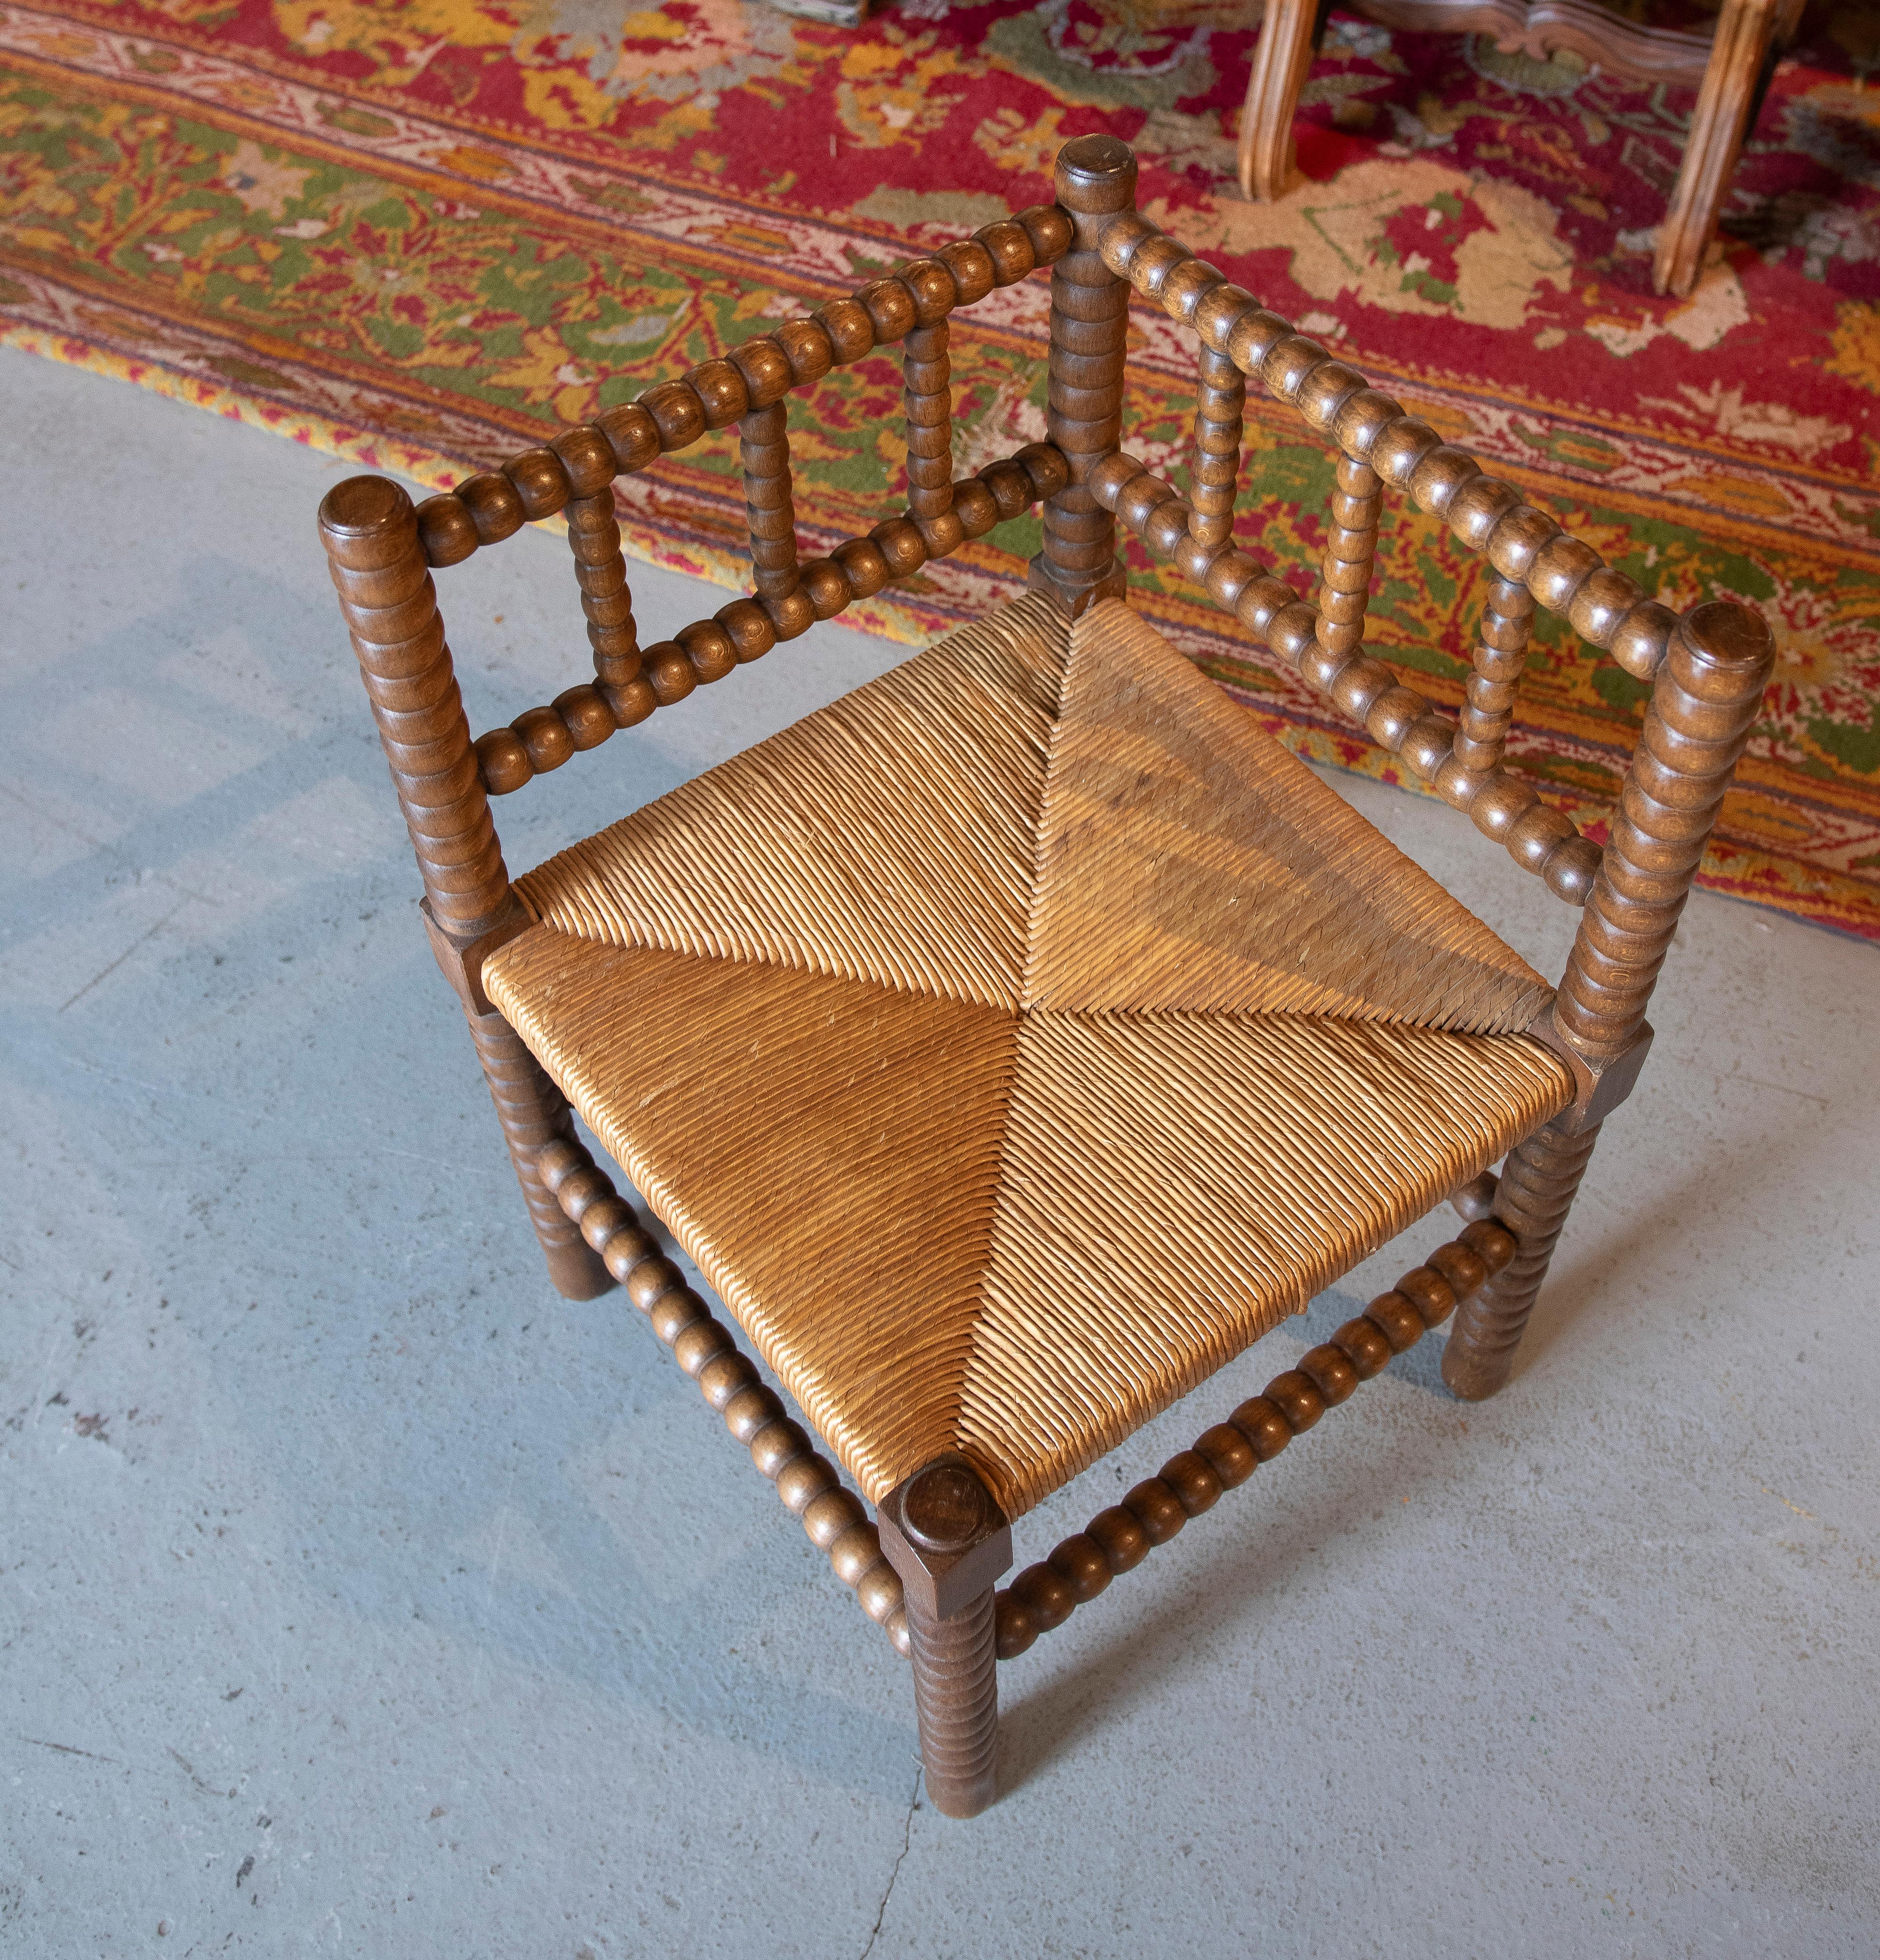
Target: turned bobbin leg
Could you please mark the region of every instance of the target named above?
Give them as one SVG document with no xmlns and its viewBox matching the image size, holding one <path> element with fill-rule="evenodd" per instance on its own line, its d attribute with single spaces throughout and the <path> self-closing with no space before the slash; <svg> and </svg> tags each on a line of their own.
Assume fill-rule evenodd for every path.
<svg viewBox="0 0 1880 1960">
<path fill-rule="evenodd" d="M 483 790 L 411 502 L 400 487 L 381 477 L 358 476 L 336 485 L 320 505 L 320 530 L 425 886 L 424 916 L 436 957 L 461 1000 L 554 1284 L 569 1298 L 591 1298 L 614 1282 L 540 1179 L 534 1160 L 544 1144 L 573 1134 L 568 1103 L 482 992 L 482 959 L 529 922 L 511 889 Z"/>
<path fill-rule="evenodd" d="M 1495 1216 L 1515 1237 L 1517 1250 L 1509 1265 L 1459 1311 L 1443 1357 L 1442 1373 L 1452 1392 L 1464 1399 L 1482 1400 L 1503 1386 L 1599 1132 L 1598 1123 L 1576 1133 L 1550 1124 L 1510 1153 L 1496 1187 Z"/>
<path fill-rule="evenodd" d="M 930 1799 L 945 1815 L 965 1818 L 986 1809 L 996 1795 L 997 1694 L 994 1583 L 1013 1562 L 1010 1524 L 977 1473 L 963 1458 L 947 1456 L 926 1465 L 884 1498 L 878 1513 L 881 1549 L 903 1581 L 924 1774 Z"/>
<path fill-rule="evenodd" d="M 1136 179 L 1136 160 L 1127 146 L 1112 138 L 1092 135 L 1069 142 L 1059 153 L 1054 177 L 1057 202 L 1071 215 L 1076 230 L 1074 246 L 1052 269 L 1047 436 L 1069 463 L 1069 481 L 1043 506 L 1044 549 L 1030 563 L 1029 585 L 1054 593 L 1074 617 L 1101 598 L 1123 596 L 1126 578 L 1115 552 L 1115 519 L 1085 485 L 1097 463 L 1119 449 L 1130 285 L 1107 268 L 1097 244 L 1102 222 L 1133 204 Z"/>
<path fill-rule="evenodd" d="M 1574 1105 L 1511 1154 L 1496 1195 L 1496 1214 L 1517 1236 L 1515 1258 L 1458 1317 L 1442 1364 L 1445 1380 L 1459 1396 L 1479 1400 L 1502 1387 L 1603 1120 L 1629 1092 L 1650 1039 L 1646 1008 L 1769 680 L 1775 652 L 1770 631 L 1761 616 L 1730 601 L 1712 601 L 1687 612 L 1671 638 L 1591 896 L 1550 1015 L 1532 1031 L 1569 1061 L 1579 1086 Z"/>
</svg>

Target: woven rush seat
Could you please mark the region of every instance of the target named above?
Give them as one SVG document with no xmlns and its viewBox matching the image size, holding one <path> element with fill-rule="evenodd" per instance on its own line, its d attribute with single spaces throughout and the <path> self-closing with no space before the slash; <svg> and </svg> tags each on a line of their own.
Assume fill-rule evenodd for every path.
<svg viewBox="0 0 1880 1960">
<path fill-rule="evenodd" d="M 947 1451 L 964 1455 L 1012 1517 L 1025 1511 L 1570 1102 L 1569 1071 L 1525 1029 L 1553 998 L 1541 978 L 1119 602 L 1104 601 L 1073 622 L 1048 597 L 1018 600 L 518 880 L 532 924 L 485 963 L 487 993 L 680 1240 L 871 1500 Z"/>
</svg>

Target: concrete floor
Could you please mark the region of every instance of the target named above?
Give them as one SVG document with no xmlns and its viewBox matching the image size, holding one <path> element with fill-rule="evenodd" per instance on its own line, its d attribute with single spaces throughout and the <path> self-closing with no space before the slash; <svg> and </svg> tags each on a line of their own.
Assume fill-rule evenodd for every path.
<svg viewBox="0 0 1880 1960">
<path fill-rule="evenodd" d="M 1679 937 L 1646 1088 L 1608 1131 L 1512 1386 L 1487 1405 L 1450 1400 L 1429 1342 L 1199 1526 L 1003 1672 L 1005 1796 L 974 1825 L 949 1822 L 919 1799 L 907 1675 L 620 1297 L 571 1306 L 546 1287 L 454 1001 L 429 969 L 404 840 L 312 532 L 333 461 L 146 394 L 0 349 L 0 536 L 5 536 L 4 1201 L 0 1428 L 0 1951 L 36 1956 L 221 1954 L 483 1956 L 1159 1955 L 1869 1956 L 1880 1949 L 1875 1153 L 1875 951 L 1701 895 Z M 511 865 L 522 866 L 891 663 L 897 650 L 827 627 L 502 808 Z M 585 654 L 562 540 L 531 532 L 444 579 L 473 724 L 500 720 L 576 677 Z M 1433 1219 L 1021 1526 L 1023 1559 L 1148 1472 L 1447 1233 Z M 1550 970 L 1568 943 L 1569 915 L 1441 807 L 1341 779 L 1363 810 Z M 636 580 L 648 638 L 722 602 L 680 578 Z"/>
</svg>

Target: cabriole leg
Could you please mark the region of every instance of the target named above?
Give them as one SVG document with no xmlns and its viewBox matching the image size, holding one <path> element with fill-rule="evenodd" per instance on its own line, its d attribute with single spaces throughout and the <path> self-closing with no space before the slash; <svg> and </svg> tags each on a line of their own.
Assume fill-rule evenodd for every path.
<svg viewBox="0 0 1880 1960">
<path fill-rule="evenodd" d="M 1285 194 L 1292 177 L 1295 162 L 1294 124 L 1300 94 L 1313 60 L 1314 31 L 1321 11 L 1320 0 L 1267 0 L 1243 107 L 1238 145 L 1238 174 L 1244 194 L 1251 200 L 1273 201 Z"/>
<path fill-rule="evenodd" d="M 546 1142 L 572 1134 L 568 1104 L 481 992 L 480 959 L 526 921 L 511 891 L 472 746 L 412 504 L 401 488 L 382 477 L 358 476 L 336 485 L 320 505 L 320 532 L 424 883 L 427 924 L 440 965 L 460 995 L 554 1283 L 566 1297 L 586 1299 L 606 1290 L 613 1281 L 535 1173 L 533 1154 Z"/>
<path fill-rule="evenodd" d="M 1777 0 L 1723 0 L 1683 158 L 1659 235 L 1653 271 L 1655 291 L 1687 295 L 1696 284 L 1761 97 L 1773 45 L 1790 9 Z"/>
</svg>

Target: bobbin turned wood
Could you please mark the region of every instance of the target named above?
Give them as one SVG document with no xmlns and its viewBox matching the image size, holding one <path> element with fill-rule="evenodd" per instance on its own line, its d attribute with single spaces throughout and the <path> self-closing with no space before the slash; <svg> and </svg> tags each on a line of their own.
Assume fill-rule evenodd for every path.
<svg viewBox="0 0 1880 1960">
<path fill-rule="evenodd" d="M 652 1230 L 578 1141 L 563 1138 L 543 1147 L 537 1166 L 556 1201 L 702 1393 L 803 1527 L 840 1579 L 903 1656 L 910 1650 L 900 1580 L 881 1554 L 878 1535 L 860 1500 L 843 1487 L 836 1470 L 817 1453 L 725 1327 L 714 1318 L 661 1250 Z"/>
<path fill-rule="evenodd" d="M 1074 617 L 1102 597 L 1124 596 L 1126 580 L 1116 555 L 1114 520 L 1085 487 L 1091 470 L 1120 442 L 1130 287 L 1107 268 L 1097 246 L 1104 221 L 1133 206 L 1136 180 L 1136 160 L 1127 146 L 1110 137 L 1091 136 L 1075 139 L 1059 153 L 1054 180 L 1059 202 L 1076 228 L 1074 245 L 1053 268 L 1047 439 L 1066 460 L 1069 481 L 1044 505 L 1044 545 L 1028 568 L 1031 587 L 1053 592 Z"/>
<path fill-rule="evenodd" d="M 926 1780 L 930 1799 L 946 1815 L 966 1818 L 986 1808 L 996 1794 L 997 1691 L 993 1585 L 1012 1561 L 1011 1526 L 975 1470 L 961 1457 L 948 1455 L 927 1465 L 887 1495 L 877 1513 L 882 1551 L 902 1580 L 913 1666 L 916 1703 Z"/>
<path fill-rule="evenodd" d="M 402 488 L 385 479 L 367 476 L 346 479 L 327 492 L 319 511 L 320 534 L 424 883 L 426 916 L 445 970 L 458 992 L 553 1284 L 569 1299 L 592 1298 L 613 1284 L 606 1269 L 562 1214 L 537 1169 L 536 1154 L 546 1144 L 573 1134 L 569 1105 L 499 1013 L 477 1011 L 481 983 L 464 954 L 490 951 L 515 929 L 516 906 L 479 775 L 413 505 Z"/>
<path fill-rule="evenodd" d="M 1247 1402 L 1125 1495 L 1120 1504 L 1101 1511 L 1082 1532 L 1058 1544 L 1044 1561 L 1025 1568 L 995 1599 L 996 1649 L 1000 1661 L 1015 1658 L 1147 1557 L 1286 1448 L 1289 1443 L 1436 1325 L 1515 1258 L 1518 1242 L 1502 1223 L 1482 1215 L 1334 1334 Z"/>
<path fill-rule="evenodd" d="M 573 497 L 566 507 L 569 540 L 576 564 L 577 578 L 597 681 L 602 690 L 626 686 L 638 676 L 641 659 L 610 476 L 607 486 L 588 495 Z M 611 714 L 606 718 L 607 731 L 612 733 Z"/>
<path fill-rule="evenodd" d="M 1649 1038 L 1645 1011 L 1773 667 L 1774 643 L 1763 618 L 1734 602 L 1712 601 L 1685 613 L 1671 638 L 1601 864 L 1550 1017 L 1550 1042 L 1575 1063 L 1583 1083 L 1575 1108 L 1512 1152 L 1500 1180 L 1495 1211 L 1519 1239 L 1515 1262 L 1458 1320 L 1444 1357 L 1444 1378 L 1458 1396 L 1480 1400 L 1504 1385 L 1603 1121 L 1630 1087 Z"/>
</svg>

